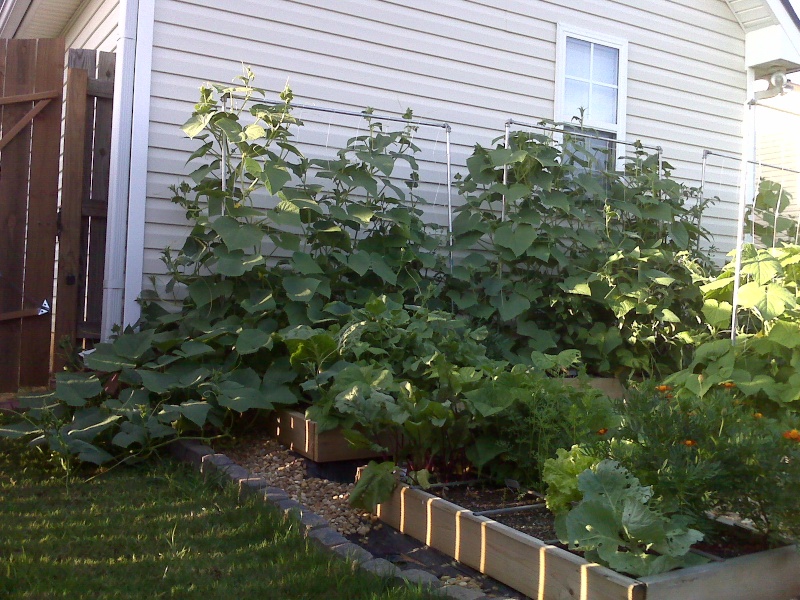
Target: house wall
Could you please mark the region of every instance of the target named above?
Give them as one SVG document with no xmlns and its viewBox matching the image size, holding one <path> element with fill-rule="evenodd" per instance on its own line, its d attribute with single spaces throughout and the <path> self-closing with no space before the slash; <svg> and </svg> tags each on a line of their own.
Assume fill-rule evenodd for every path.
<svg viewBox="0 0 800 600">
<path fill-rule="evenodd" d="M 784 96 L 780 96 L 762 101 L 755 109 L 757 160 L 759 164 L 755 166 L 755 179 L 769 179 L 781 184 L 784 190 L 791 195 L 792 202 L 783 214 L 797 219 L 800 215 L 800 93 L 793 92 Z"/>
<path fill-rule="evenodd" d="M 203 80 L 230 82 L 246 63 L 257 73 L 256 85 L 277 91 L 288 81 L 298 102 L 359 110 L 370 105 L 379 113 L 399 114 L 410 106 L 418 118 L 451 123 L 454 165 L 459 168 L 475 143 L 487 144 L 501 134 L 507 118 L 530 121 L 553 117 L 557 23 L 562 23 L 629 40 L 627 137 L 662 146 L 679 179 L 698 185 L 703 148 L 734 154 L 741 152 L 743 106 L 746 99 L 743 32 L 723 0 L 585 0 L 579 3 L 564 0 L 297 0 L 156 0 L 155 13 L 144 264 L 144 275 L 163 271 L 158 255 L 165 246 L 179 244 L 184 233 L 174 225 L 183 222 L 183 212 L 169 201 L 169 187 L 190 171 L 184 160 L 197 145 L 183 138 L 178 126 L 188 118 Z M 301 143 L 316 145 L 322 153 L 364 127 L 363 122 L 307 111 L 299 113 L 308 126 L 300 134 Z M 441 196 L 442 130 L 424 129 L 417 134 L 425 146 L 425 188 L 437 198 L 432 218 L 442 221 L 445 210 Z M 716 244 L 724 248 L 733 245 L 736 193 L 709 211 L 704 222 L 718 234 Z"/>
<path fill-rule="evenodd" d="M 62 35 L 65 39 L 67 49 L 73 48 L 90 49 L 111 52 L 116 52 L 118 38 L 119 4 L 118 0 L 85 0 L 67 25 Z"/>
</svg>

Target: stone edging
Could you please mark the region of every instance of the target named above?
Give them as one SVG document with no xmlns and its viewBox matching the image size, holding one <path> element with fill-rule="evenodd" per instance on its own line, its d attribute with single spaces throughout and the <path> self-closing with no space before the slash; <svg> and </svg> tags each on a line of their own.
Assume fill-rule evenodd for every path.
<svg viewBox="0 0 800 600">
<path fill-rule="evenodd" d="M 171 454 L 181 461 L 191 463 L 205 476 L 216 475 L 238 486 L 240 495 L 260 494 L 265 501 L 284 513 L 285 517 L 296 519 L 303 528 L 305 536 L 323 549 L 349 561 L 363 570 L 378 576 L 396 579 L 407 583 L 424 585 L 445 598 L 460 600 L 502 600 L 488 597 L 478 590 L 456 586 L 443 586 L 435 575 L 421 569 L 400 569 L 387 560 L 374 557 L 369 551 L 350 541 L 329 525 L 328 521 L 293 499 L 282 489 L 269 486 L 265 478 L 251 477 L 248 471 L 223 454 L 215 453 L 213 449 L 197 441 L 178 440 L 169 445 Z"/>
</svg>

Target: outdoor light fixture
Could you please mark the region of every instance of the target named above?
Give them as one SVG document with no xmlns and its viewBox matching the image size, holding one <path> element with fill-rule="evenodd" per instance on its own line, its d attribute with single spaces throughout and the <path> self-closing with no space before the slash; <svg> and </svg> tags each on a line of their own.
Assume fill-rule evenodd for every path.
<svg viewBox="0 0 800 600">
<path fill-rule="evenodd" d="M 792 91 L 800 91 L 800 84 L 793 83 L 789 80 L 785 71 L 775 71 L 769 77 L 768 82 L 769 84 L 766 90 L 755 92 L 752 100 L 748 104 L 753 105 L 762 100 L 786 94 Z"/>
</svg>

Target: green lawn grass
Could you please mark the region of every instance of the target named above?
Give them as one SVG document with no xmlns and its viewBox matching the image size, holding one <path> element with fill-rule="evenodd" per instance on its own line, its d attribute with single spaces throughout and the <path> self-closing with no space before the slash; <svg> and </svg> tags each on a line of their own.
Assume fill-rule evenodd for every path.
<svg viewBox="0 0 800 600">
<path fill-rule="evenodd" d="M 240 502 L 233 487 L 222 489 L 205 481 L 191 468 L 165 460 L 129 467 L 120 467 L 104 473 L 80 472 L 67 487 L 62 471 L 45 460 L 40 453 L 15 442 L 0 439 L 0 598 L 16 599 L 85 598 L 143 599 L 172 598 L 231 599 L 235 600 L 376 599 L 418 600 L 435 597 L 418 589 L 396 587 L 386 581 L 354 570 L 351 565 L 324 553 L 304 539 L 299 527 L 253 496 Z"/>
</svg>

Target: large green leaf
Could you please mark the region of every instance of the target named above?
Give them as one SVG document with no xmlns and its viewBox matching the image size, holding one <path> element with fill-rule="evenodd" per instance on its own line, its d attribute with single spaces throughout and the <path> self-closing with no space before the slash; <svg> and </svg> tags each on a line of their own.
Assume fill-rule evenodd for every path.
<svg viewBox="0 0 800 600">
<path fill-rule="evenodd" d="M 70 406 L 77 407 L 81 407 L 86 405 L 88 399 L 99 395 L 102 391 L 102 386 L 99 380 L 95 374 L 70 372 L 56 373 L 56 397 L 63 401 Z"/>
<path fill-rule="evenodd" d="M 312 299 L 320 284 L 320 279 L 298 277 L 294 276 L 289 276 L 282 279 L 282 283 L 287 295 L 291 300 L 301 302 L 308 302 Z"/>
<path fill-rule="evenodd" d="M 229 251 L 242 250 L 259 246 L 264 236 L 264 232 L 258 226 L 241 222 L 229 216 L 223 216 L 218 218 L 211 224 L 211 228 L 215 230 L 221 237 Z"/>
<path fill-rule="evenodd" d="M 497 300 L 497 306 L 499 314 L 502 320 L 509 321 L 517 317 L 529 309 L 531 306 L 531 301 L 519 294 L 513 292 L 507 296 L 503 295 Z M 495 304 L 495 300 L 491 303 Z"/>
<path fill-rule="evenodd" d="M 234 348 L 240 355 L 244 355 L 251 354 L 271 344 L 271 335 L 259 329 L 244 329 L 239 335 L 235 343 Z"/>
<path fill-rule="evenodd" d="M 772 283 L 765 285 L 759 285 L 754 282 L 749 282 L 740 288 L 738 298 L 741 308 L 750 308 L 756 310 L 763 321 L 769 321 L 780 316 L 785 313 L 787 307 L 794 307 L 796 302 L 793 294 L 781 285 Z"/>
<path fill-rule="evenodd" d="M 292 259 L 292 263 L 296 271 L 303 275 L 323 274 L 323 270 L 314 258 L 308 253 L 298 251 L 293 254 Z"/>
<path fill-rule="evenodd" d="M 139 359 L 151 348 L 154 334 L 154 330 L 150 329 L 135 333 L 122 333 L 112 344 L 115 352 L 118 356 L 135 360 Z"/>
<path fill-rule="evenodd" d="M 133 368 L 136 364 L 134 360 L 120 356 L 116 353 L 111 343 L 101 343 L 96 345 L 93 351 L 85 353 L 84 358 L 84 364 L 90 369 L 100 372 L 111 372 L 120 371 L 125 368 Z"/>
<path fill-rule="evenodd" d="M 523 255 L 537 238 L 538 233 L 536 229 L 530 225 L 526 224 L 519 224 L 514 228 L 509 224 L 500 226 L 495 232 L 494 237 L 494 243 L 499 246 L 510 249 L 516 257 Z"/>
</svg>

